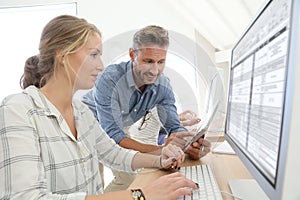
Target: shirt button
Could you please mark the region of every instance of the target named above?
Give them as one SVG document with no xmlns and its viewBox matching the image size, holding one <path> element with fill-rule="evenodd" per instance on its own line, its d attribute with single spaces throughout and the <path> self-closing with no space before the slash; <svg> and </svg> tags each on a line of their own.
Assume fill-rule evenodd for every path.
<svg viewBox="0 0 300 200">
<path fill-rule="evenodd" d="M 122 110 L 121 113 L 124 113 L 124 110 Z"/>
<path fill-rule="evenodd" d="M 134 109 L 134 112 L 137 112 L 137 109 Z"/>
</svg>

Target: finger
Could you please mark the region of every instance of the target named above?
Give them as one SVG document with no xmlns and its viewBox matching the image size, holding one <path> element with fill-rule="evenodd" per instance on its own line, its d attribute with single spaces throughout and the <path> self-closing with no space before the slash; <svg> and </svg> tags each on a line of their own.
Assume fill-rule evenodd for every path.
<svg viewBox="0 0 300 200">
<path fill-rule="evenodd" d="M 177 166 L 176 162 L 177 164 L 177 159 L 173 157 L 174 158 L 170 158 L 164 159 L 162 161 L 162 167 L 165 168 L 170 168 L 171 166 L 175 166 L 173 167 Z"/>
<path fill-rule="evenodd" d="M 169 136 L 166 142 L 166 144 L 174 144 L 180 147 L 181 146 L 185 144 L 187 139 L 185 138 L 177 137 L 176 134 L 171 134 L 171 136 Z"/>
<path fill-rule="evenodd" d="M 173 150 L 172 144 L 167 145 L 169 146 L 163 148 L 162 152 L 163 158 L 167 158 L 171 157 L 175 158 L 177 157 L 176 152 L 177 151 Z"/>
<path fill-rule="evenodd" d="M 205 147 L 202 149 L 202 151 L 205 155 L 206 154 L 210 152 L 211 151 L 211 147 L 210 146 L 208 147 L 203 146 Z"/>
<path fill-rule="evenodd" d="M 183 151 L 177 146 L 173 144 L 170 144 L 165 147 L 166 149 L 166 151 L 167 149 L 170 154 L 170 152 L 174 153 L 169 155 L 171 156 L 176 156 L 176 157 L 181 155 L 182 153 L 183 155 Z"/>
<path fill-rule="evenodd" d="M 180 147 L 184 145 L 185 144 L 187 140 L 183 138 L 181 138 L 175 137 L 171 143 L 176 145 Z"/>
<path fill-rule="evenodd" d="M 191 126 L 196 124 L 200 122 L 202 120 L 199 118 L 192 118 L 194 119 L 184 121 L 182 122 L 184 126 Z"/>
<path fill-rule="evenodd" d="M 165 178 L 170 178 L 172 179 L 172 183 L 174 183 L 171 185 L 177 188 L 187 187 L 190 188 L 197 189 L 198 187 L 193 181 L 185 177 L 185 176 L 178 172 L 175 172 L 168 175 L 165 175 Z"/>
<path fill-rule="evenodd" d="M 207 140 L 204 139 L 202 142 L 202 145 L 206 147 L 211 147 L 211 142 Z"/>
<path fill-rule="evenodd" d="M 184 151 L 183 153 L 182 149 L 175 145 L 170 144 L 163 148 L 162 153 L 163 159 L 174 158 L 176 159 L 176 162 L 171 163 L 171 164 L 171 166 L 175 166 L 173 167 L 178 168 L 184 162 L 185 156 Z M 164 168 L 169 167 L 168 165 L 170 164 L 169 162 L 165 162 L 164 160 L 164 164 L 163 166 Z"/>
<path fill-rule="evenodd" d="M 190 132 L 179 132 L 175 133 L 176 135 L 176 137 L 181 138 L 189 137 L 194 136 L 194 133 Z"/>
<path fill-rule="evenodd" d="M 200 158 L 200 149 L 196 148 L 194 148 L 191 146 L 189 146 L 186 152 L 189 156 L 191 158 L 195 160 L 201 159 Z"/>
<path fill-rule="evenodd" d="M 181 162 L 183 163 L 185 159 L 185 154 L 184 152 L 181 158 Z"/>
<path fill-rule="evenodd" d="M 195 141 L 192 145 L 192 149 L 193 148 L 201 149 L 199 148 L 203 145 L 201 144 L 197 141 L 196 143 Z"/>
<path fill-rule="evenodd" d="M 179 146 L 173 145 L 171 146 L 170 147 L 170 151 L 171 149 L 174 154 L 175 154 L 177 161 L 177 162 L 179 165 L 184 161 L 185 155 L 181 148 L 177 147 Z"/>
<path fill-rule="evenodd" d="M 186 187 L 180 187 L 182 188 L 178 188 L 175 192 L 176 196 L 178 195 L 179 196 L 184 196 L 182 195 L 187 196 L 191 196 L 192 192 L 192 190 L 190 188 Z"/>
<path fill-rule="evenodd" d="M 198 188 L 194 182 L 187 179 L 180 179 L 182 180 L 178 181 L 178 186 L 176 190 L 175 189 L 176 196 L 188 195 L 190 196 L 193 189 L 195 190 L 198 189 Z"/>
<path fill-rule="evenodd" d="M 165 177 L 177 179 L 175 180 L 181 180 L 179 179 L 184 178 L 186 177 L 182 174 L 178 172 L 174 172 L 176 173 L 170 173 L 172 174 L 165 175 Z"/>
<path fill-rule="evenodd" d="M 199 154 L 200 150 L 200 148 L 193 148 L 191 145 L 188 149 L 187 153 L 190 154 L 194 154 L 195 155 Z"/>
</svg>

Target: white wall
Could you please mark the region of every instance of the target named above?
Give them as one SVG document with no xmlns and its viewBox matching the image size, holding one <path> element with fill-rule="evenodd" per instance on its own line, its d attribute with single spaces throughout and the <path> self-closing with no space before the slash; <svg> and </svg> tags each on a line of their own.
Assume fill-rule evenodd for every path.
<svg viewBox="0 0 300 200">
<path fill-rule="evenodd" d="M 104 42 L 124 32 L 135 30 L 150 24 L 160 25 L 169 30 L 171 30 L 183 35 L 193 41 L 197 41 L 201 49 L 196 50 L 197 52 L 196 59 L 199 64 L 198 66 L 204 80 L 204 82 L 200 82 L 199 90 L 200 94 L 206 94 L 206 90 L 205 79 L 209 80 L 211 75 L 216 71 L 215 66 L 215 48 L 210 45 L 194 28 L 194 27 L 173 9 L 168 5 L 169 1 L 163 0 L 114 0 L 105 1 L 103 0 L 77 0 L 77 13 L 79 17 L 82 17 L 95 24 L 102 32 Z M 28 1 L 20 0 L 0 0 L 0 6 L 26 6 L 75 2 L 70 0 L 26 0 Z M 109 53 L 108 50 L 104 49 L 104 54 Z M 194 46 L 190 48 L 196 48 Z"/>
<path fill-rule="evenodd" d="M 109 38 L 119 34 L 125 31 L 137 29 L 150 24 L 160 25 L 167 29 L 174 30 L 181 33 L 190 38 L 194 39 L 194 29 L 181 17 L 172 12 L 167 4 L 167 1 L 161 0 L 129 0 L 125 1 L 121 0 L 77 0 L 78 6 L 78 16 L 86 18 L 89 21 L 97 25 L 102 32 L 104 37 L 104 41 Z M 26 0 L 28 1 L 20 0 L 0 0 L 0 6 L 16 6 L 48 4 L 58 3 L 75 2 L 68 0 Z"/>
</svg>

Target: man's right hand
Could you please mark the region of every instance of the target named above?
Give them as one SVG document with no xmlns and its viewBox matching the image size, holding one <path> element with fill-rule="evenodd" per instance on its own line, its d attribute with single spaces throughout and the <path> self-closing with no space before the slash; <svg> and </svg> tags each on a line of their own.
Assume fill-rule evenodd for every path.
<svg viewBox="0 0 300 200">
<path fill-rule="evenodd" d="M 194 135 L 192 132 L 176 132 L 178 133 L 173 133 L 168 137 L 165 145 L 170 144 L 176 145 L 177 146 L 181 148 L 182 150 L 186 143 L 186 142 L 190 140 Z"/>
</svg>

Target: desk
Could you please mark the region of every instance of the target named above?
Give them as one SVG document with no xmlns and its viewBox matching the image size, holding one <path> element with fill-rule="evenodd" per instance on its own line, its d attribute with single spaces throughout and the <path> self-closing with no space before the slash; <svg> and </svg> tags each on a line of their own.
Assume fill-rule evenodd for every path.
<svg viewBox="0 0 300 200">
<path fill-rule="evenodd" d="M 183 166 L 190 165 L 206 164 L 210 164 L 211 167 L 214 173 L 220 190 L 225 191 L 231 193 L 230 189 L 227 182 L 231 179 L 251 179 L 252 177 L 239 158 L 235 155 L 221 154 L 209 153 L 204 157 L 199 160 L 191 160 L 187 158 L 183 164 Z M 165 170 L 147 169 L 143 169 L 136 178 L 130 186 L 130 188 L 138 188 L 144 186 L 160 177 L 160 176 L 172 173 L 172 171 Z M 214 146 L 219 144 L 219 142 L 225 140 L 221 137 L 219 135 L 209 134 L 207 139 L 212 142 L 212 149 Z M 229 195 L 223 193 L 222 194 L 223 199 L 234 199 Z"/>
</svg>

